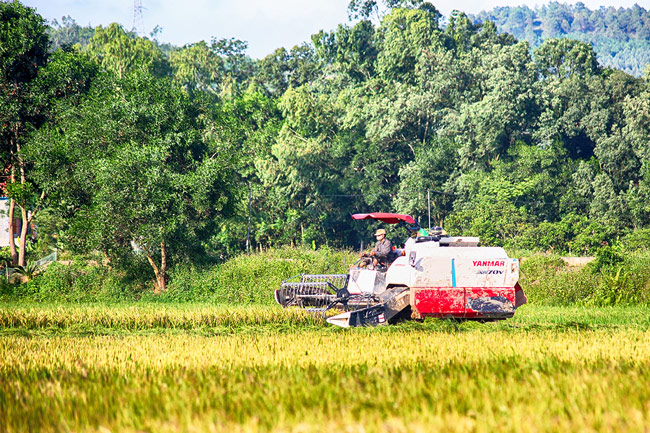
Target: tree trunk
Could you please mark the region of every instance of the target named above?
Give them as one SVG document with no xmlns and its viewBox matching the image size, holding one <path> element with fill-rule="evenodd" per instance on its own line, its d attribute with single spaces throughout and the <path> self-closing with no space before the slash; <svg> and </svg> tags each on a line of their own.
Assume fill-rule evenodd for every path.
<svg viewBox="0 0 650 433">
<path fill-rule="evenodd" d="M 159 287 L 161 291 L 166 291 L 166 287 L 167 277 L 166 273 L 167 267 L 166 252 L 165 243 L 163 240 L 161 243 L 161 264 L 160 273 L 157 279 Z"/>
<path fill-rule="evenodd" d="M 20 241 L 18 257 L 18 266 L 26 266 L 26 242 L 28 226 L 30 221 L 28 219 L 27 210 L 23 205 L 19 205 L 21 211 L 22 227 L 21 225 Z M 25 165 L 21 153 L 21 144 L 18 135 L 18 125 L 14 129 L 15 137 L 16 158 L 20 175 L 20 184 L 24 187 L 26 183 Z"/>
<path fill-rule="evenodd" d="M 14 239 L 14 224 L 13 224 L 15 208 L 15 203 L 13 199 L 10 199 L 10 204 L 8 217 L 9 219 L 9 225 L 8 229 L 9 239 L 9 243 L 12 265 L 18 265 L 18 255 L 15 244 Z"/>
<path fill-rule="evenodd" d="M 12 265 L 18 265 L 18 252 L 17 254 L 14 238 L 15 235 L 14 228 L 15 200 L 10 199 L 9 218 L 9 228 L 8 226 L 9 240 L 10 252 L 12 260 Z M 11 140 L 11 146 L 10 150 L 11 156 L 10 182 L 13 183 L 15 182 L 15 171 L 13 159 L 14 153 L 14 148 L 15 142 L 13 137 Z"/>
<path fill-rule="evenodd" d="M 165 243 L 163 240 L 161 243 L 161 265 L 159 268 L 156 264 L 152 256 L 147 253 L 147 258 L 154 271 L 155 277 L 156 282 L 154 290 L 154 294 L 160 294 L 166 290 L 166 285 L 167 279 L 166 272 L 167 268 L 166 251 Z"/>
<path fill-rule="evenodd" d="M 30 221 L 28 220 L 27 211 L 23 206 L 19 206 L 21 211 L 21 217 L 22 223 L 20 235 L 20 239 L 18 259 L 18 266 L 26 266 L 26 241 L 28 228 Z"/>
</svg>

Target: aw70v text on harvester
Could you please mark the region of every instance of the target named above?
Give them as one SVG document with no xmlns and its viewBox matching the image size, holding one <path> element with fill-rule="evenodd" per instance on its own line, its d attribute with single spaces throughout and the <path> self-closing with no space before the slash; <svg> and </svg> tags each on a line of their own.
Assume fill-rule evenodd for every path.
<svg viewBox="0 0 650 433">
<path fill-rule="evenodd" d="M 517 307 L 525 303 L 526 298 L 518 283 L 519 273 L 519 263 L 517 259 L 509 258 L 504 249 L 499 247 L 479 247 L 479 238 L 446 236 L 441 232 L 425 233 L 410 215 L 387 213 L 352 214 L 355 220 L 378 220 L 388 224 L 400 224 L 412 232 L 419 232 L 417 236 L 409 238 L 404 248 L 387 267 L 370 267 L 354 266 L 345 274 L 312 275 L 301 274 L 284 281 L 280 289 L 275 291 L 275 301 L 285 307 L 296 306 L 323 313 L 333 309 L 343 309 L 343 313 L 327 318 L 329 323 L 344 327 L 380 325 L 406 319 L 422 319 L 426 317 L 434 317 L 475 320 L 498 320 L 512 317 Z"/>
</svg>

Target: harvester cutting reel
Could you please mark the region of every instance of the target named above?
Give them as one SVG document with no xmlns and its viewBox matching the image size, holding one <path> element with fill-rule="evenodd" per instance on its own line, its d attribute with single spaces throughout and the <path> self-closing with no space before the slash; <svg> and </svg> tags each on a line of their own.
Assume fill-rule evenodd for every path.
<svg viewBox="0 0 650 433">
<path fill-rule="evenodd" d="M 343 313 L 327 318 L 329 323 L 344 327 L 357 326 L 376 326 L 397 320 L 402 312 L 409 306 L 409 291 L 407 287 L 395 287 L 384 291 L 379 294 L 371 293 L 351 294 L 348 290 L 349 274 L 335 274 L 321 275 L 298 274 L 282 282 L 281 289 L 275 291 L 275 301 L 284 307 L 297 306 L 326 319 L 327 312 L 334 309 L 343 310 Z"/>
</svg>

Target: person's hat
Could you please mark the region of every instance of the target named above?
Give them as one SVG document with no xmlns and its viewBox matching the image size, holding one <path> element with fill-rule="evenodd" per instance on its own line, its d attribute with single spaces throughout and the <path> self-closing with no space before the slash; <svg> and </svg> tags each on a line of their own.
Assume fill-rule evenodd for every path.
<svg viewBox="0 0 650 433">
<path fill-rule="evenodd" d="M 386 235 L 386 233 L 385 229 L 378 229 L 375 234 L 375 236 L 384 235 Z"/>
</svg>

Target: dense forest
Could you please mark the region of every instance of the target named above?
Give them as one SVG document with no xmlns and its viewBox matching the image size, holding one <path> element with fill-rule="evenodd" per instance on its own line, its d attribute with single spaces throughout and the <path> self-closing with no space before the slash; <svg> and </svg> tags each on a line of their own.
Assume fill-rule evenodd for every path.
<svg viewBox="0 0 650 433">
<path fill-rule="evenodd" d="M 551 1 L 549 4 L 536 7 L 532 9 L 526 6 L 508 7 L 500 7 L 471 17 L 474 22 L 493 21 L 500 31 L 510 33 L 519 40 L 527 40 L 534 49 L 550 38 L 569 38 L 591 43 L 598 55 L 599 62 L 604 66 L 621 69 L 635 76 L 641 76 L 650 60 L 650 13 L 637 4 L 630 8 L 602 7 L 596 10 L 590 10 L 581 2 L 571 5 Z"/>
<path fill-rule="evenodd" d="M 89 29 L 68 20 L 50 27 L 35 11 L 17 2 L 0 3 L 0 147 L 4 194 L 11 198 L 10 214 L 22 220 L 18 245 L 6 253 L 12 262 L 25 264 L 28 251 L 27 226 L 33 222 L 38 226 L 38 249 L 56 245 L 59 249 L 84 254 L 98 251 L 112 267 L 137 259 L 148 262 L 159 288 L 164 289 L 168 269 L 178 263 L 218 261 L 246 250 L 249 215 L 251 248 L 298 244 L 358 247 L 374 227 L 350 221 L 351 212 L 392 211 L 413 214 L 427 225 L 427 194 L 431 197 L 431 221 L 453 234 L 480 235 L 484 244 L 523 249 L 585 254 L 613 244 L 642 249 L 650 245 L 650 97 L 649 76 L 638 77 L 600 64 L 592 44 L 574 39 L 548 37 L 536 47 L 498 29 L 492 21 L 477 23 L 459 11 L 445 20 L 432 4 L 418 0 L 363 1 L 350 2 L 350 22 L 314 34 L 310 44 L 278 49 L 259 61 L 246 56 L 246 42 L 225 38 L 174 47 L 132 34 L 117 24 Z M 377 24 L 369 18 L 381 11 Z"/>
<path fill-rule="evenodd" d="M 473 15 L 468 15 L 475 25 L 490 20 L 496 25 L 499 32 L 509 33 L 520 41 L 528 41 L 532 49 L 537 48 L 544 40 L 554 38 L 569 38 L 591 43 L 602 66 L 620 69 L 637 77 L 642 76 L 647 65 L 650 61 L 650 12 L 637 4 L 630 8 L 603 7 L 592 11 L 579 1 L 574 5 L 556 2 L 549 3 L 532 9 L 527 6 L 507 7 L 499 7 Z M 53 20 L 47 30 L 54 49 L 67 45 L 79 44 L 84 47 L 88 44 L 94 33 L 94 28 L 87 26 L 81 27 L 69 16 L 64 16 L 61 21 Z M 167 53 L 176 48 L 168 44 L 159 43 L 156 41 L 163 52 Z M 155 39 L 161 29 L 157 27 L 150 34 Z"/>
</svg>

